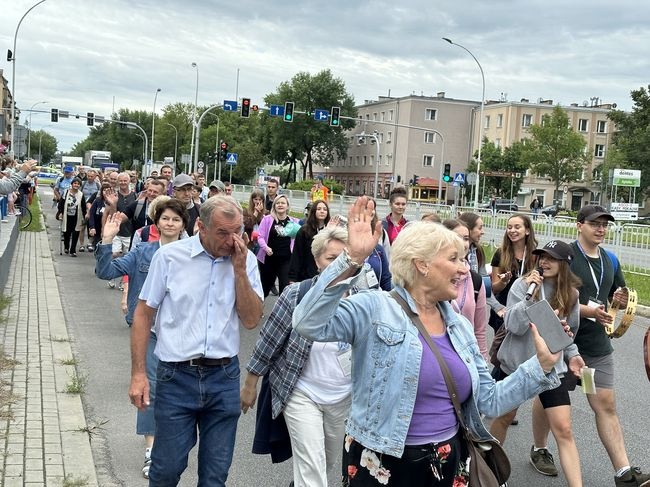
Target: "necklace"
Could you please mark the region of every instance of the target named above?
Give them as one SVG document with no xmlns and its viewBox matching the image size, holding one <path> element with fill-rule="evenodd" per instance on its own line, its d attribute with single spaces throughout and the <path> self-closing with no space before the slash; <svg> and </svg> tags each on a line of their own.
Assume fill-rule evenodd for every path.
<svg viewBox="0 0 650 487">
<path fill-rule="evenodd" d="M 419 301 L 414 297 L 416 296 L 411 295 L 414 301 L 425 309 L 435 309 L 437 306 L 437 302 L 433 304 L 426 304 Z"/>
</svg>

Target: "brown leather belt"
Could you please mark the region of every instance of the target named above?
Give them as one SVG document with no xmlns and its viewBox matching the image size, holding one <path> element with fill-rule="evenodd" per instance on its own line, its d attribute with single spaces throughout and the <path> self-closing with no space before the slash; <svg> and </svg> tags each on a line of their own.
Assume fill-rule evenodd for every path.
<svg viewBox="0 0 650 487">
<path fill-rule="evenodd" d="M 210 367 L 221 366 L 229 364 L 233 359 L 229 357 L 221 358 L 211 358 L 201 357 L 185 361 L 177 362 L 172 362 L 173 364 L 185 366 L 195 366 Z"/>
</svg>

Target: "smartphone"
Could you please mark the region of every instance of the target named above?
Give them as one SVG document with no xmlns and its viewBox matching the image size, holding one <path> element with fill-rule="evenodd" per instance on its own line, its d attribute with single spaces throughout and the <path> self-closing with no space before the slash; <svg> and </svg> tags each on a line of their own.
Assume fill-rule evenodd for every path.
<svg viewBox="0 0 650 487">
<path fill-rule="evenodd" d="M 545 341 L 550 351 L 554 353 L 561 351 L 572 343 L 573 339 L 565 332 L 562 324 L 547 300 L 541 300 L 526 308 L 526 313 L 530 321 L 536 325 L 540 334 Z"/>
</svg>

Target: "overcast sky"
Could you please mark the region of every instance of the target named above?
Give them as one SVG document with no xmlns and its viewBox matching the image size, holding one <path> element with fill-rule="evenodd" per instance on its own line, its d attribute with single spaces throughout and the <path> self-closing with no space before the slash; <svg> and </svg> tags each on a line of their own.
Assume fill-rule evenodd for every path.
<svg viewBox="0 0 650 487">
<path fill-rule="evenodd" d="M 565 105 L 598 97 L 603 102 L 615 102 L 622 109 L 631 109 L 630 91 L 649 84 L 650 3 L 644 1 L 562 0 L 501 0 L 479 1 L 420 0 L 382 1 L 331 0 L 327 1 L 115 0 L 48 0 L 29 13 L 20 27 L 16 52 L 16 97 L 18 108 L 27 109 L 37 101 L 49 102 L 38 107 L 109 116 L 115 102 L 115 109 L 152 110 L 155 90 L 161 88 L 156 109 L 173 102 L 194 102 L 196 72 L 190 65 L 195 61 L 199 68 L 199 104 L 207 105 L 235 98 L 237 72 L 240 68 L 239 95 L 252 98 L 252 103 L 262 104 L 262 97 L 301 70 L 315 73 L 327 67 L 345 83 L 358 104 L 382 95 L 403 96 L 413 93 L 431 95 L 443 90 L 447 97 L 481 100 L 481 78 L 477 65 L 466 52 L 441 40 L 446 36 L 470 49 L 485 69 L 486 99 L 550 99 Z M 6 48 L 11 48 L 18 20 L 37 0 L 0 0 L 0 41 L 3 49 L 0 65 L 11 88 L 11 63 L 6 61 Z M 59 150 L 68 150 L 88 134 L 84 121 L 71 119 L 50 125 L 49 114 L 33 115 L 33 129 L 44 128 L 59 140 Z"/>
</svg>

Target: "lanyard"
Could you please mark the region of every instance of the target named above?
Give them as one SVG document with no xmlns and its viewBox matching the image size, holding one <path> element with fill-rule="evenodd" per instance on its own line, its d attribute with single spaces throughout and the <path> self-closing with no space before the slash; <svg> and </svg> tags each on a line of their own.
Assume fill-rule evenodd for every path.
<svg viewBox="0 0 650 487">
<path fill-rule="evenodd" d="M 463 290 L 462 295 L 462 300 L 459 302 L 457 302 L 459 309 L 459 311 L 461 314 L 467 297 L 468 283 L 472 278 L 470 273 L 468 271 L 468 273 L 464 282 Z"/>
<path fill-rule="evenodd" d="M 576 239 L 576 243 L 583 256 L 586 260 L 589 267 L 594 284 L 596 288 L 596 298 L 598 298 L 600 293 L 600 289 L 603 281 L 604 273 L 604 268 L 602 260 L 602 256 L 600 252 L 600 248 L 598 248 L 600 267 L 600 279 L 601 280 L 597 281 L 595 273 L 590 261 L 583 249 L 580 243 Z"/>
<path fill-rule="evenodd" d="M 526 253 L 524 250 L 524 252 L 520 268 L 519 276 L 523 276 L 524 275 L 525 267 Z"/>
<path fill-rule="evenodd" d="M 544 284 L 542 281 L 540 288 L 540 292 L 541 300 L 546 300 L 544 285 Z"/>
</svg>

